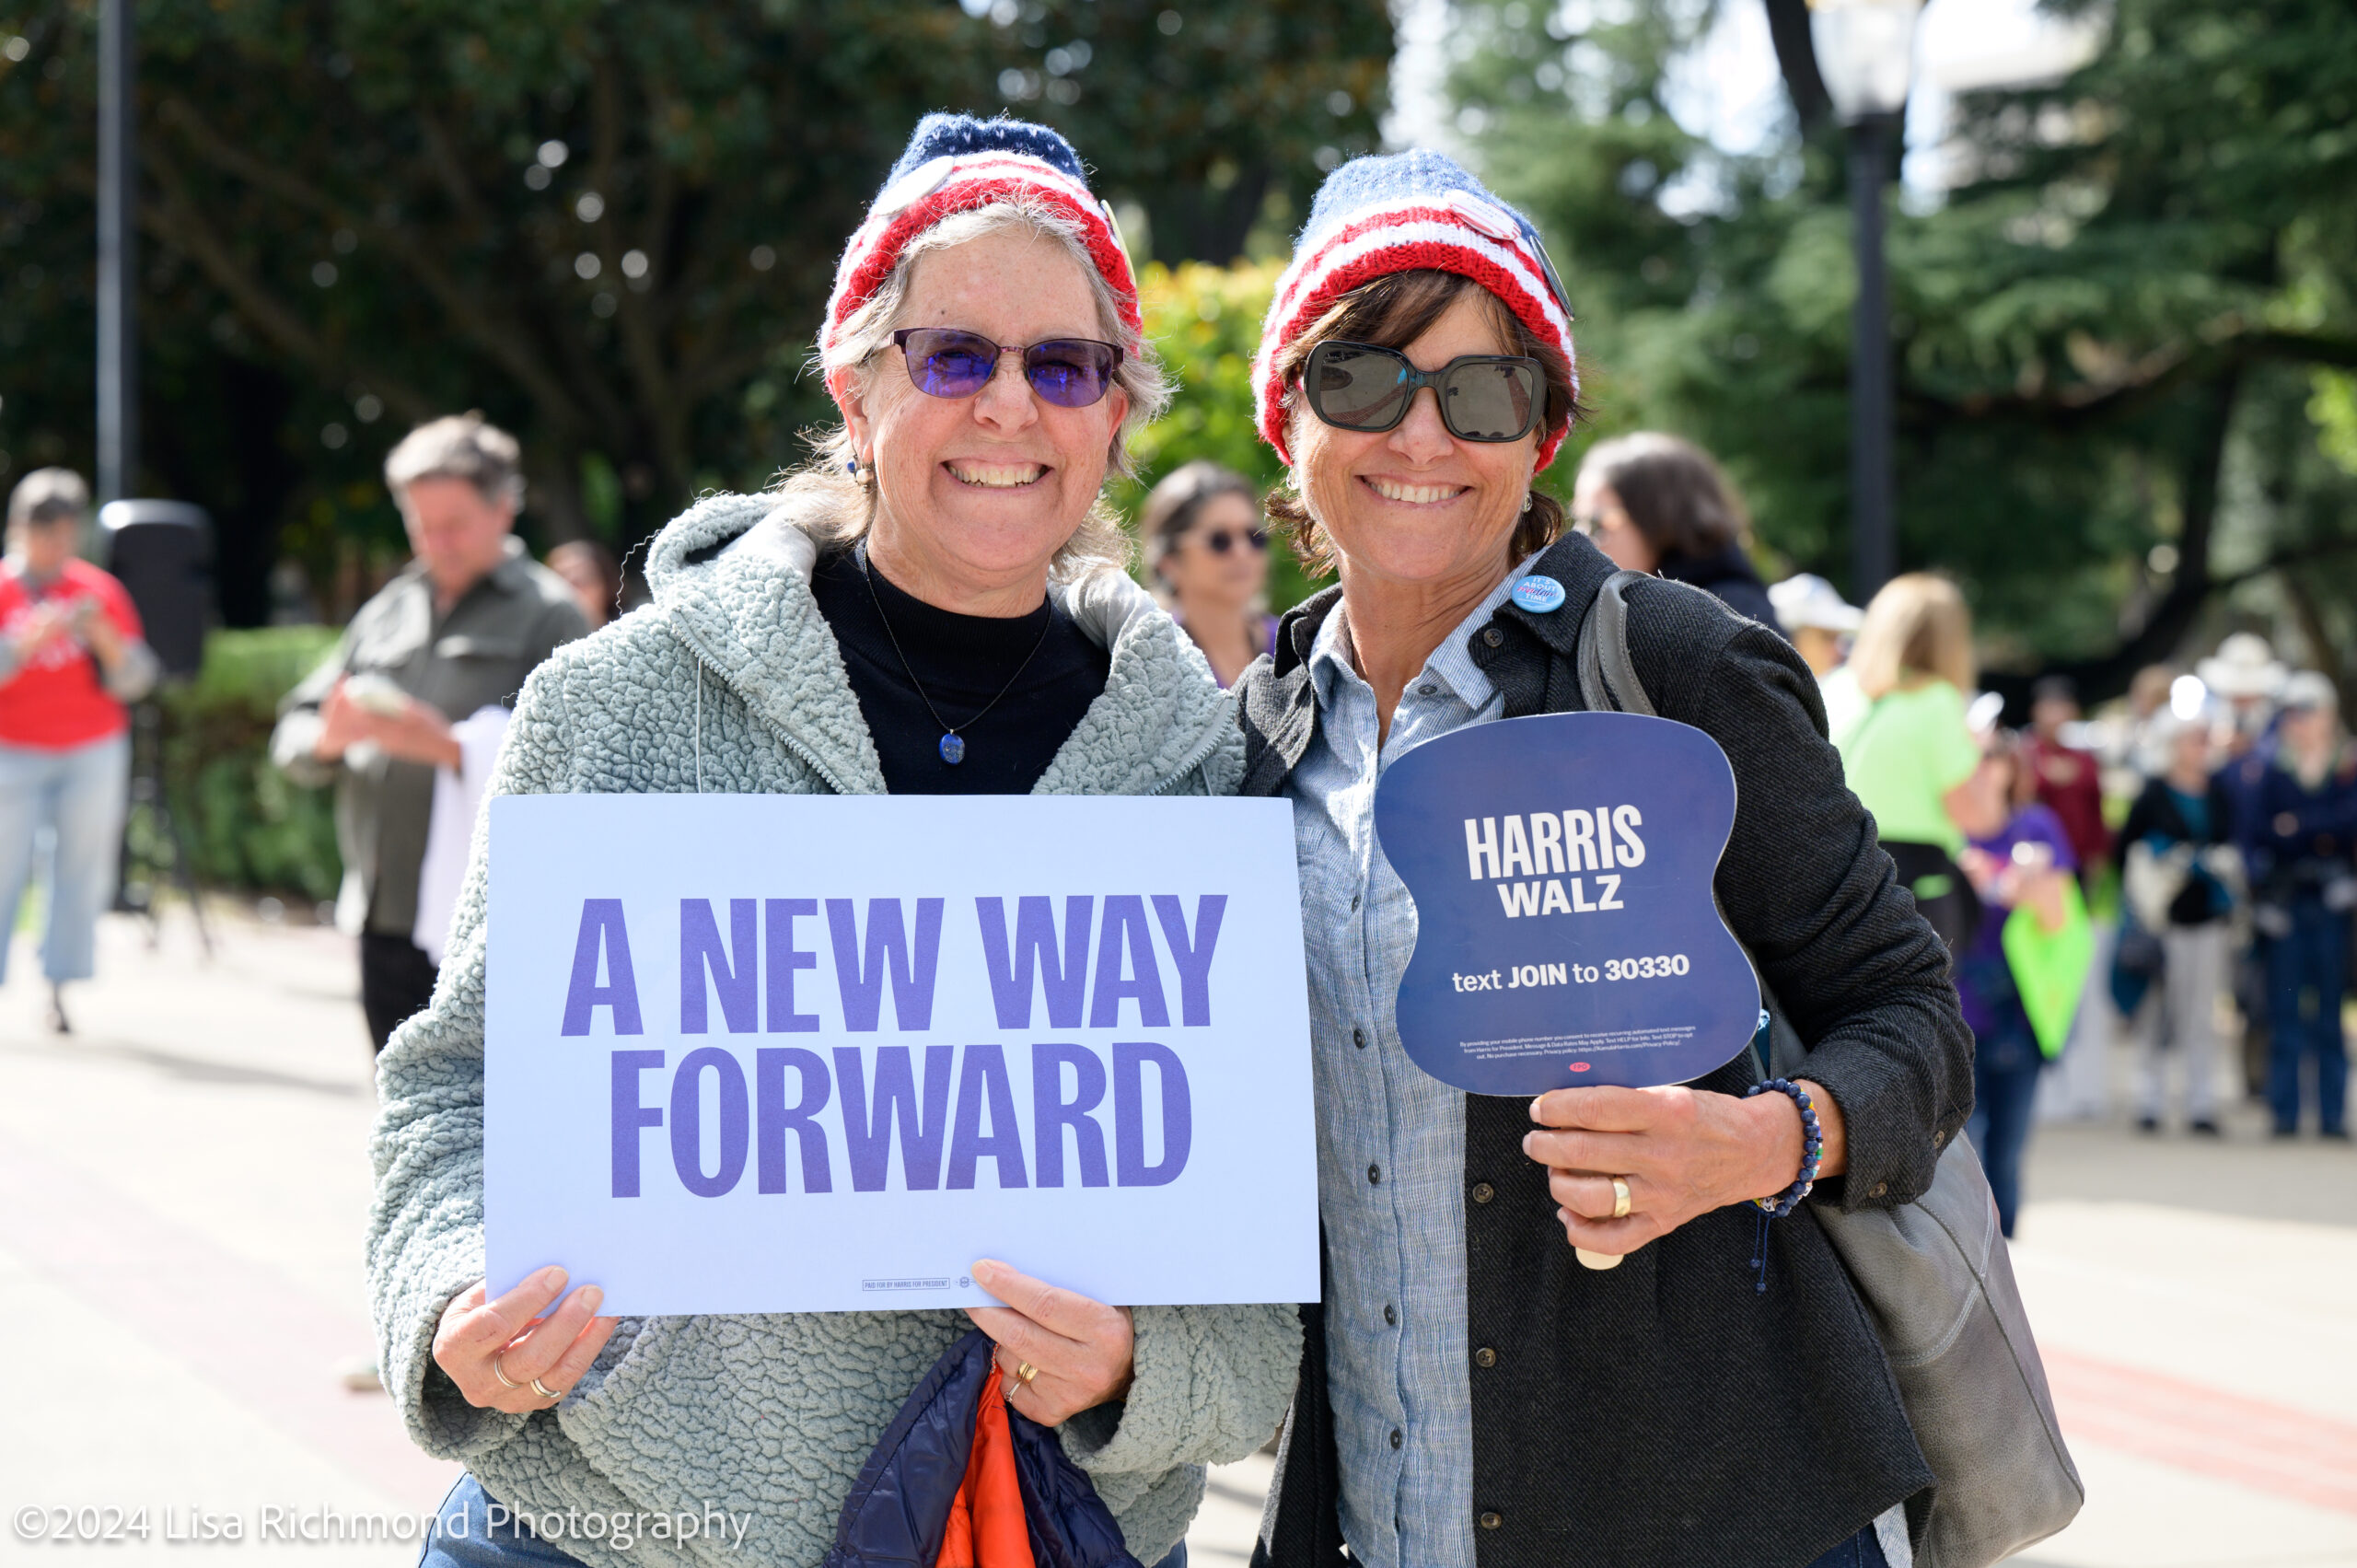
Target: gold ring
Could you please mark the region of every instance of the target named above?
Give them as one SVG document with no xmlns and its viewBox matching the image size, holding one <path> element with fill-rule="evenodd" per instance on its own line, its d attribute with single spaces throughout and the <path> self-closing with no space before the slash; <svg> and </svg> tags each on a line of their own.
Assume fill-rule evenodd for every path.
<svg viewBox="0 0 2357 1568">
<path fill-rule="evenodd" d="M 1625 1179 L 1614 1176 L 1611 1179 L 1614 1195 L 1614 1206 L 1611 1218 L 1617 1220 L 1627 1217 L 1631 1211 L 1631 1191 Z"/>
<path fill-rule="evenodd" d="M 1031 1364 L 1025 1362 L 1018 1365 L 1016 1375 L 1025 1386 L 1029 1386 L 1039 1375 L 1039 1369 Z"/>
<path fill-rule="evenodd" d="M 501 1363 L 502 1352 L 493 1355 L 491 1364 L 494 1376 L 504 1388 L 513 1390 L 519 1390 L 526 1386 L 506 1376 Z"/>
</svg>

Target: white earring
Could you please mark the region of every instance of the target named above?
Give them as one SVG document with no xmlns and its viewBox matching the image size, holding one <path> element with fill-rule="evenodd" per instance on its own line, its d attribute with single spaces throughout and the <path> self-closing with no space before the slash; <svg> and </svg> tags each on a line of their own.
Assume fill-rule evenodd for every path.
<svg viewBox="0 0 2357 1568">
<path fill-rule="evenodd" d="M 1521 510 L 1526 513 L 1531 511 L 1535 504 L 1535 492 L 1526 492 L 1526 498 Z"/>
</svg>

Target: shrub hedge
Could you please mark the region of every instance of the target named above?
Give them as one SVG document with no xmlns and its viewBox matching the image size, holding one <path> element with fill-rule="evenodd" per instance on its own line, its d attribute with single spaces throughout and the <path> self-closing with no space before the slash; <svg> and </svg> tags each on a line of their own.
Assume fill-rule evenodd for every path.
<svg viewBox="0 0 2357 1568">
<path fill-rule="evenodd" d="M 334 898 L 343 875 L 332 819 L 332 791 L 300 789 L 271 764 L 268 745 L 279 701 L 328 654 L 339 633 L 332 627 L 300 626 L 214 632 L 207 639 L 203 667 L 196 679 L 161 691 L 167 788 L 201 880 L 207 885 L 290 895 L 312 902 Z"/>
</svg>

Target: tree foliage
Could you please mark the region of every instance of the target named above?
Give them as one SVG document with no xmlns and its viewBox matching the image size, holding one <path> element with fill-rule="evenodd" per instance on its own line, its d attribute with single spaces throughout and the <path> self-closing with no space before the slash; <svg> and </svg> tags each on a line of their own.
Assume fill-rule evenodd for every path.
<svg viewBox="0 0 2357 1568">
<path fill-rule="evenodd" d="M 1898 366 L 1901 563 L 1950 569 L 1969 589 L 1991 648 L 2020 664 L 2060 661 L 2114 689 L 2138 663 L 2170 655 L 2231 593 L 2244 608 L 2283 607 L 2322 659 L 2357 626 L 2357 485 L 2326 456 L 2357 349 L 2357 14 L 2337 0 L 2112 0 L 2100 52 L 2067 80 L 1969 97 L 1960 130 L 1966 177 L 1933 211 L 1895 215 L 1889 241 Z M 1562 245 L 1603 424 L 1678 427 L 1714 447 L 1751 494 L 1762 543 L 1790 563 L 1846 578 L 1848 312 L 1854 287 L 1837 130 L 1804 139 L 1796 127 L 1756 157 L 1714 154 L 1669 121 L 1672 71 L 1713 19 L 1712 0 L 1601 0 L 1557 9 L 1516 4 L 1460 4 L 1466 47 L 1452 81 L 1483 165 L 1505 193 L 1530 205 Z"/>
<path fill-rule="evenodd" d="M 278 532 L 321 575 L 354 537 L 399 540 L 373 470 L 399 429 L 436 412 L 478 406 L 524 437 L 536 526 L 544 536 L 636 540 L 700 487 L 754 483 L 799 455 L 797 433 L 824 412 L 822 392 L 800 374 L 841 248 L 919 115 L 929 109 L 1012 110 L 1068 130 L 1109 195 L 1174 260 L 1202 245 L 1225 261 L 1264 216 L 1282 221 L 1332 160 L 1372 141 L 1392 38 L 1387 12 L 1365 0 L 738 0 L 685 6 L 662 0 L 148 0 L 140 9 L 147 487 L 208 503 L 225 523 L 230 619 L 257 621 Z M 0 120 L 0 444 L 24 461 L 87 460 L 95 6 L 56 0 L 1 21 Z"/>
<path fill-rule="evenodd" d="M 1167 414 L 1142 432 L 1135 447 L 1139 477 L 1116 488 L 1115 502 L 1132 516 L 1155 482 L 1189 460 L 1212 459 L 1248 476 L 1266 494 L 1285 475 L 1274 451 L 1260 437 L 1251 368 L 1264 319 L 1285 260 L 1273 257 L 1222 268 L 1202 263 L 1148 267 L 1141 280 L 1145 328 L 1180 393 Z M 1287 542 L 1278 536 L 1271 540 L 1269 600 L 1280 611 L 1306 598 L 1316 587 Z"/>
</svg>

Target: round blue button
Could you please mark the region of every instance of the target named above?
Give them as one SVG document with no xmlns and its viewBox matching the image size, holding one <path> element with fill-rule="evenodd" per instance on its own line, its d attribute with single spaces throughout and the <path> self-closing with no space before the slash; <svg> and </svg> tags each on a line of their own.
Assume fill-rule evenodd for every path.
<svg viewBox="0 0 2357 1568">
<path fill-rule="evenodd" d="M 1545 613 L 1558 610 L 1565 602 L 1566 591 L 1561 583 L 1551 577 L 1540 575 L 1531 575 L 1519 579 L 1511 589 L 1511 598 L 1516 605 L 1529 612 Z"/>
</svg>

